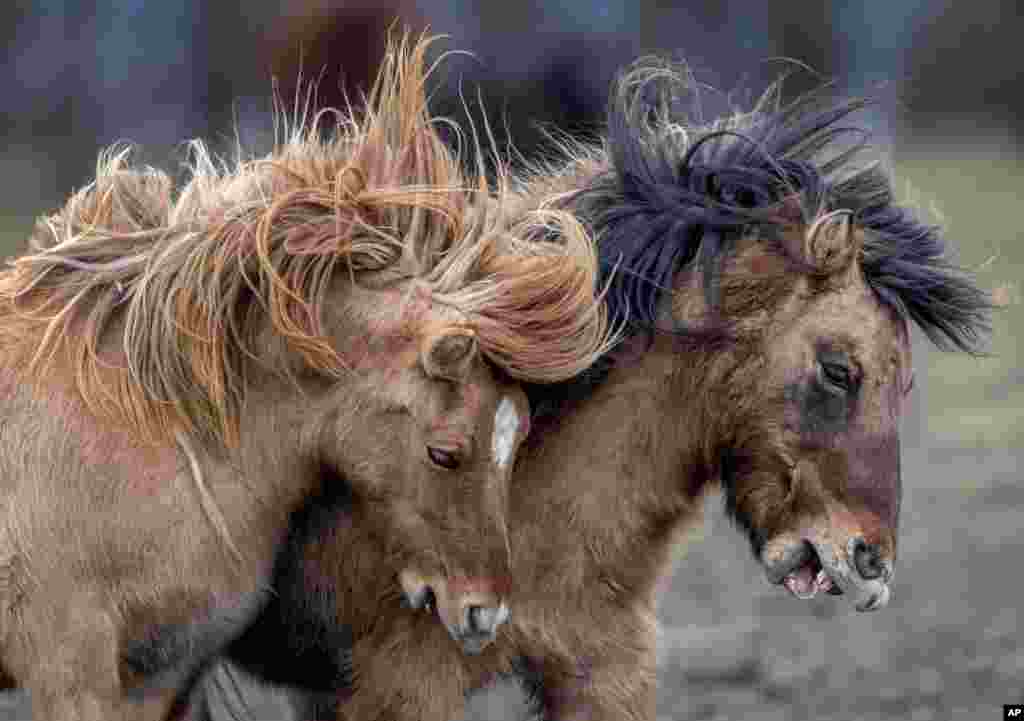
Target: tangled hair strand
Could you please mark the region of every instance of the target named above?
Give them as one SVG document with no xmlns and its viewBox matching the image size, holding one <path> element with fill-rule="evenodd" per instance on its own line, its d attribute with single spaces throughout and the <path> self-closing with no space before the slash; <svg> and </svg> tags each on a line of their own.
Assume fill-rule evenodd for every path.
<svg viewBox="0 0 1024 721">
<path fill-rule="evenodd" d="M 76 388 L 92 411 L 120 421 L 147 441 L 166 440 L 181 430 L 229 444 L 236 440 L 238 419 L 246 388 L 245 363 L 252 360 L 287 373 L 290 364 L 258 339 L 269 326 L 286 349 L 314 371 L 338 377 L 347 371 L 341 352 L 325 334 L 322 315 L 328 289 L 341 273 L 356 282 L 364 272 L 386 271 L 395 279 L 410 279 L 434 300 L 459 310 L 489 359 L 516 378 L 537 383 L 564 380 L 592 364 L 611 344 L 598 292 L 595 250 L 582 226 L 566 211 L 542 210 L 512 220 L 481 174 L 470 175 L 443 142 L 427 109 L 425 57 L 432 38 L 403 36 L 391 42 L 376 83 L 358 112 L 331 110 L 296 118 L 269 156 L 230 162 L 215 160 L 200 141 L 191 142 L 190 175 L 178 192 L 166 172 L 130 163 L 130 148 L 115 148 L 100 156 L 95 181 L 72 197 L 61 211 L 39 220 L 26 252 L 0 274 L 0 338 L 9 362 L 20 362 L 38 378 L 59 359 L 73 369 Z"/>
</svg>

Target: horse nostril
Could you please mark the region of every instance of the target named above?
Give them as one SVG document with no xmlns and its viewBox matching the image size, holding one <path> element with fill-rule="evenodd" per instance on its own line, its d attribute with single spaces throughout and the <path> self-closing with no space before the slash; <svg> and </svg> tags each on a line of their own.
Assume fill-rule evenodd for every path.
<svg viewBox="0 0 1024 721">
<path fill-rule="evenodd" d="M 854 544 L 854 564 L 858 572 L 864 579 L 869 580 L 875 579 L 881 577 L 883 573 L 883 567 L 877 546 L 868 544 L 862 539 L 857 539 Z"/>
<path fill-rule="evenodd" d="M 472 606 L 467 608 L 466 625 L 467 633 L 480 635 L 484 634 L 493 635 L 504 620 L 504 615 L 500 607 Z"/>
<path fill-rule="evenodd" d="M 436 605 L 436 594 L 430 585 L 424 585 L 412 592 L 403 593 L 406 604 L 413 609 L 425 609 L 429 614 Z"/>
<path fill-rule="evenodd" d="M 470 606 L 467 610 L 467 632 L 474 634 L 484 633 L 488 631 L 487 627 L 491 625 L 491 615 L 486 607 L 478 606 Z"/>
</svg>

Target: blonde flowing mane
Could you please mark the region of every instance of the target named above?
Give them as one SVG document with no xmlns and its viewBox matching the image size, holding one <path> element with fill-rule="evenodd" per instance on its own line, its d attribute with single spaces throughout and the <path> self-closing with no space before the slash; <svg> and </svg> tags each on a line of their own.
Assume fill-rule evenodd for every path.
<svg viewBox="0 0 1024 721">
<path fill-rule="evenodd" d="M 244 368 L 247 359 L 286 369 L 256 338 L 269 326 L 311 370 L 338 376 L 346 371 L 342 349 L 333 348 L 323 329 L 321 314 L 329 284 L 342 272 L 357 283 L 361 273 L 385 270 L 396 279 L 410 278 L 435 301 L 458 310 L 490 359 L 516 379 L 552 383 L 584 370 L 609 347 L 607 324 L 597 291 L 597 262 L 588 236 L 570 214 L 548 209 L 513 219 L 490 192 L 482 171 L 464 172 L 459 157 L 444 145 L 427 110 L 425 54 L 432 39 L 404 37 L 390 45 L 379 77 L 360 112 L 328 111 L 298 122 L 268 157 L 216 162 L 198 141 L 192 143 L 191 174 L 179 191 L 163 171 L 131 166 L 127 149 L 101 155 L 95 182 L 73 196 L 61 211 L 38 222 L 28 251 L 0 274 L 0 338 L 6 363 L 21 364 L 30 377 L 42 378 L 59 358 L 73 369 L 76 388 L 93 412 L 121 421 L 145 440 L 166 440 L 183 431 L 232 443 L 246 387 Z"/>
</svg>

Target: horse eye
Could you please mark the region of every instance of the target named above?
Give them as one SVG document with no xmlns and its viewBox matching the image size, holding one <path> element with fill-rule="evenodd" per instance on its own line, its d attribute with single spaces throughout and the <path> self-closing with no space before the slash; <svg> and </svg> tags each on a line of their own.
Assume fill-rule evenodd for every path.
<svg viewBox="0 0 1024 721">
<path fill-rule="evenodd" d="M 821 367 L 823 376 L 827 383 L 837 387 L 845 392 L 853 391 L 854 381 L 850 370 L 845 364 L 830 362 L 821 362 Z"/>
<path fill-rule="evenodd" d="M 430 446 L 427 446 L 427 450 L 428 456 L 433 463 L 438 466 L 450 470 L 454 470 L 458 468 L 460 464 L 460 458 L 455 452 Z"/>
</svg>

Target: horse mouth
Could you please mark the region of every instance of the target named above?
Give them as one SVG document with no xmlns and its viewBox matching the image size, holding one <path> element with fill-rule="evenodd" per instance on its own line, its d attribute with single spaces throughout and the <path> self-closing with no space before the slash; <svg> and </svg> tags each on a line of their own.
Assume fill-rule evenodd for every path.
<svg viewBox="0 0 1024 721">
<path fill-rule="evenodd" d="M 456 579 L 435 580 L 434 585 L 430 584 L 414 572 L 407 570 L 400 574 L 403 605 L 414 610 L 424 610 L 446 629 L 449 635 L 467 655 L 479 655 L 497 639 L 498 630 L 510 617 L 509 607 L 504 600 L 489 593 L 453 593 Z"/>
<path fill-rule="evenodd" d="M 813 542 L 805 540 L 789 547 L 779 560 L 764 565 L 770 583 L 781 585 L 793 596 L 801 600 L 809 600 L 821 593 L 848 596 L 858 611 L 864 612 L 878 610 L 887 605 L 891 597 L 891 591 L 888 583 L 892 571 L 887 572 L 886 578 L 864 579 L 848 560 L 848 554 L 840 553 L 830 544 Z"/>
<path fill-rule="evenodd" d="M 792 595 L 801 600 L 809 600 L 821 593 L 828 593 L 834 595 L 842 595 L 843 591 L 833 580 L 826 571 L 816 550 L 810 542 L 804 541 L 800 546 L 790 552 L 784 560 L 766 568 L 770 581 L 777 585 L 781 585 Z"/>
</svg>

